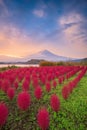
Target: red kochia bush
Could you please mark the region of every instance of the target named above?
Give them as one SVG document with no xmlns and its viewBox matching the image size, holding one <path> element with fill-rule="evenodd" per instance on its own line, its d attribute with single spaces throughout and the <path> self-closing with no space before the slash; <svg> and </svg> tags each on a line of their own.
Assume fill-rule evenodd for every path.
<svg viewBox="0 0 87 130">
<path fill-rule="evenodd" d="M 58 82 L 60 84 L 64 83 L 63 82 L 63 77 L 59 77 Z"/>
<path fill-rule="evenodd" d="M 53 83 L 53 87 L 56 88 L 57 84 L 57 83 L 54 79 Z"/>
<path fill-rule="evenodd" d="M 27 110 L 30 105 L 31 101 L 30 95 L 29 95 L 27 91 L 24 91 L 18 94 L 17 102 L 18 106 L 21 110 Z"/>
<path fill-rule="evenodd" d="M 49 92 L 50 92 L 51 88 L 51 85 L 48 81 L 46 84 L 46 91 Z"/>
<path fill-rule="evenodd" d="M 8 109 L 6 105 L 4 104 L 6 103 L 0 103 L 0 126 L 4 125 L 7 119 L 8 115 Z"/>
<path fill-rule="evenodd" d="M 39 126 L 42 130 L 46 130 L 49 126 L 49 114 L 46 108 L 42 108 L 42 109 L 38 111 L 37 117 L 37 121 Z"/>
<path fill-rule="evenodd" d="M 10 100 L 12 100 L 14 98 L 15 92 L 14 88 L 9 87 L 7 91 L 7 94 Z"/>
<path fill-rule="evenodd" d="M 69 95 L 69 90 L 68 86 L 64 86 L 62 89 L 62 95 L 64 99 L 67 99 Z"/>
<path fill-rule="evenodd" d="M 10 85 L 10 84 L 8 80 L 3 80 L 2 85 L 2 89 L 6 94 L 8 89 Z"/>
<path fill-rule="evenodd" d="M 59 112 L 60 106 L 60 101 L 57 95 L 53 94 L 50 99 L 50 104 L 53 110 L 57 112 L 58 110 Z"/>
<path fill-rule="evenodd" d="M 42 96 L 42 89 L 39 85 L 38 88 L 37 86 L 34 92 L 35 97 L 39 100 Z"/>
<path fill-rule="evenodd" d="M 15 81 L 14 84 L 14 86 L 17 90 L 18 86 L 18 81 Z"/>
<path fill-rule="evenodd" d="M 25 91 L 29 90 L 29 84 L 28 80 L 24 80 L 23 85 L 22 83 L 23 90 L 27 90 Z"/>
<path fill-rule="evenodd" d="M 32 84 L 33 82 L 33 87 L 36 88 L 37 87 L 39 83 L 38 82 L 38 78 L 34 77 L 32 77 L 32 82 L 33 80 Z"/>
</svg>

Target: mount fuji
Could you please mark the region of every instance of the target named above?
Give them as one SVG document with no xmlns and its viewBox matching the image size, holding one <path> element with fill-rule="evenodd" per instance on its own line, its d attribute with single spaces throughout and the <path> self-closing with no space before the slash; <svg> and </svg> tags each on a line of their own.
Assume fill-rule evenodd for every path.
<svg viewBox="0 0 87 130">
<path fill-rule="evenodd" d="M 44 51 L 41 51 L 37 53 L 30 55 L 26 57 L 26 61 L 28 58 L 28 60 L 35 59 L 39 59 L 40 60 L 41 59 L 49 61 L 68 61 L 74 59 L 72 58 L 66 57 L 58 55 L 55 54 L 47 50 L 42 50 Z"/>
</svg>

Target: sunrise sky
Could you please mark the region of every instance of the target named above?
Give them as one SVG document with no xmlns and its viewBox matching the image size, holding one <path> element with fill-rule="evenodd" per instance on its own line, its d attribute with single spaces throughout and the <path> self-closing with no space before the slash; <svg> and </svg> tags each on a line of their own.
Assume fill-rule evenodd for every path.
<svg viewBox="0 0 87 130">
<path fill-rule="evenodd" d="M 0 0 L 0 55 L 5 55 L 9 56 L 22 57 L 35 53 L 42 50 L 46 49 L 53 52 L 58 55 L 72 57 L 76 58 L 80 58 L 87 57 L 87 0 Z"/>
</svg>

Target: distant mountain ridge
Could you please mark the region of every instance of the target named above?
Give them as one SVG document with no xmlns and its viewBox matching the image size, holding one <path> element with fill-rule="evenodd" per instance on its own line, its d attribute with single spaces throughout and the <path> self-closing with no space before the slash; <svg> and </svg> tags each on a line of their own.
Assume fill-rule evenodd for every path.
<svg viewBox="0 0 87 130">
<path fill-rule="evenodd" d="M 87 62 L 87 58 L 83 58 L 81 59 L 71 60 L 74 62 Z"/>
<path fill-rule="evenodd" d="M 87 62 L 87 58 L 83 58 L 85 59 L 82 59 L 82 61 Z"/>
</svg>

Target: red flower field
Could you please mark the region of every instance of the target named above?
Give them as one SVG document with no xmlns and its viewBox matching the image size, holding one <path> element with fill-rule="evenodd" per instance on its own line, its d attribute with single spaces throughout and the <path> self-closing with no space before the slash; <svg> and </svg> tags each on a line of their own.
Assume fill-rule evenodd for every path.
<svg viewBox="0 0 87 130">
<path fill-rule="evenodd" d="M 85 104 L 85 100 L 87 101 L 84 97 L 84 102 L 81 96 L 85 97 L 85 92 L 82 88 L 86 88 L 87 85 L 82 87 L 82 82 L 85 83 L 87 78 L 87 67 L 83 66 L 54 66 L 52 67 L 33 67 L 27 68 L 29 67 L 21 68 L 15 68 L 0 72 L 0 126 L 2 130 L 8 130 L 6 129 L 12 130 L 10 129 L 14 126 L 13 130 L 33 130 L 35 129 L 40 130 L 38 129 L 47 130 L 55 130 L 59 129 L 61 130 L 65 129 L 69 129 L 69 125 L 70 125 L 75 129 L 76 127 L 75 120 L 77 120 L 78 124 L 78 130 L 82 128 L 86 128 L 86 119 L 85 117 L 87 113 L 86 114 L 85 108 L 87 111 Z M 80 99 L 84 104 L 84 108 L 79 104 L 81 104 Z M 82 107 L 84 112 L 85 113 L 81 112 L 80 107 Z M 69 120 L 73 122 L 73 123 L 74 124 L 69 124 Z M 76 118 L 76 114 L 80 113 Z M 80 119 L 82 116 L 82 114 L 84 118 Z M 84 124 L 81 127 L 80 124 Z M 69 117 L 71 115 L 72 119 Z M 84 93 L 81 92 L 84 91 Z"/>
</svg>

